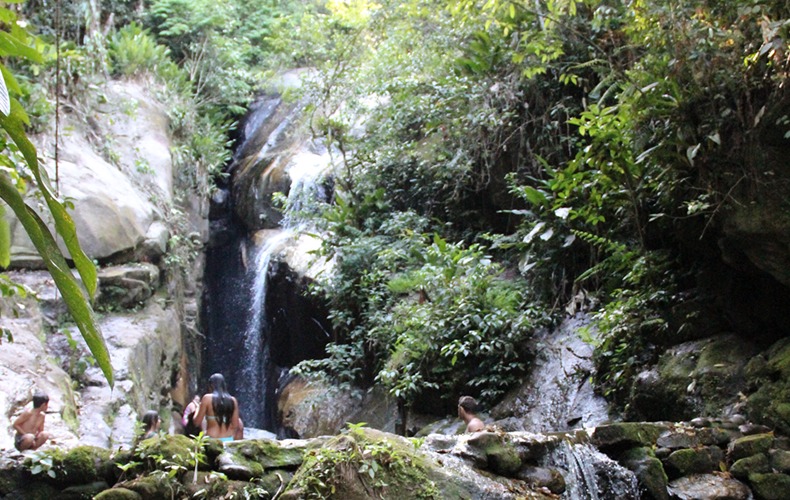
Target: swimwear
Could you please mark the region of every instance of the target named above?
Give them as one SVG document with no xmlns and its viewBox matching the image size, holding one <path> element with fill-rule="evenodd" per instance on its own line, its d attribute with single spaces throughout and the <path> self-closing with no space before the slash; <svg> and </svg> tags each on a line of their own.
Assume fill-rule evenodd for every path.
<svg viewBox="0 0 790 500">
<path fill-rule="evenodd" d="M 206 419 L 211 420 L 217 420 L 217 417 L 213 415 L 206 415 Z"/>
<path fill-rule="evenodd" d="M 14 442 L 15 446 L 15 448 L 19 451 L 23 451 L 20 449 L 24 436 L 23 434 L 16 433 Z"/>
<path fill-rule="evenodd" d="M 230 442 L 234 440 L 234 437 L 232 436 L 228 436 L 230 437 L 223 437 L 219 438 L 218 437 L 219 441 L 226 442 Z"/>
</svg>

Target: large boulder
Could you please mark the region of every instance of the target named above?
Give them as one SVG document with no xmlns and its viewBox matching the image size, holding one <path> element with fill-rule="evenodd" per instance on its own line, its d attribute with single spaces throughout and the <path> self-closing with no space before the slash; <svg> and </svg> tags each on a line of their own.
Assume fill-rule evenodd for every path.
<svg viewBox="0 0 790 500">
<path fill-rule="evenodd" d="M 134 253 L 140 258 L 155 259 L 162 255 L 162 226 L 154 224 L 163 220 L 162 207 L 173 200 L 173 176 L 169 122 L 164 106 L 153 99 L 138 83 L 115 81 L 107 84 L 102 90 L 107 100 L 87 113 L 87 120 L 72 114 L 63 113 L 60 134 L 57 166 L 53 149 L 55 142 L 51 134 L 45 133 L 33 138 L 38 147 L 43 167 L 57 186 L 60 197 L 70 201 L 73 206 L 71 214 L 77 227 L 81 246 L 89 257 L 101 260 Z M 41 259 L 18 221 L 9 214 L 12 233 L 12 264 L 18 267 L 41 267 Z M 43 219 L 50 220 L 46 212 Z M 38 206 L 33 199 L 32 206 Z"/>
</svg>

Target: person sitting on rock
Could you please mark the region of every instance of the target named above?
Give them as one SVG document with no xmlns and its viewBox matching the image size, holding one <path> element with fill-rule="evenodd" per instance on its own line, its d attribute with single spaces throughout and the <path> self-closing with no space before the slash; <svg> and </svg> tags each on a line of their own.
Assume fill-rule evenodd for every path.
<svg viewBox="0 0 790 500">
<path fill-rule="evenodd" d="M 20 451 L 31 450 L 36 450 L 46 442 L 50 437 L 48 433 L 44 432 L 45 414 L 48 408 L 49 398 L 47 394 L 40 392 L 36 392 L 33 397 L 33 408 L 22 412 L 18 418 L 14 421 L 13 426 L 16 432 L 15 441 L 15 448 Z"/>
<path fill-rule="evenodd" d="M 203 395 L 198 411 L 193 420 L 194 424 L 198 426 L 202 425 L 204 418 L 206 419 L 206 434 L 210 437 L 225 441 L 243 438 L 243 428 L 239 418 L 238 401 L 226 391 L 223 374 L 215 373 L 209 378 L 209 389 L 212 393 Z"/>
<path fill-rule="evenodd" d="M 200 396 L 196 394 L 191 402 L 185 408 L 182 418 L 182 423 L 185 435 L 192 437 L 196 436 L 203 430 L 201 427 L 194 424 L 194 419 L 200 406 Z"/>
<path fill-rule="evenodd" d="M 160 418 L 158 412 L 154 410 L 148 410 L 144 415 L 142 419 L 143 429 L 143 433 L 141 439 L 142 440 L 148 439 L 156 436 L 159 431 L 160 427 Z"/>
<path fill-rule="evenodd" d="M 467 424 L 466 431 L 467 433 L 478 432 L 484 430 L 485 425 L 481 419 L 477 417 L 476 413 L 478 404 L 472 396 L 463 396 L 459 399 L 458 406 L 458 417 Z"/>
</svg>

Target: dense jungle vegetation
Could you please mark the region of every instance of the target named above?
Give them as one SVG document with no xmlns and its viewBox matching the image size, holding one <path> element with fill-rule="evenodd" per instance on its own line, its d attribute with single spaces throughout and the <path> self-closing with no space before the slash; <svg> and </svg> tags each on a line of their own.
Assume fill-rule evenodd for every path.
<svg viewBox="0 0 790 500">
<path fill-rule="evenodd" d="M 109 77 L 157 80 L 180 145 L 174 153 L 181 174 L 206 193 L 224 180 L 231 130 L 266 77 L 283 68 L 312 67 L 316 70 L 303 95 L 311 101 L 310 130 L 333 144 L 338 163 L 335 202 L 322 208 L 316 222 L 325 236 L 323 254 L 336 257 L 337 272 L 318 281 L 313 291 L 329 303 L 335 335 L 326 359 L 302 363 L 298 370 L 354 385 L 381 383 L 405 402 L 441 412 L 463 391 L 494 403 L 529 367 L 528 338 L 539 328 L 550 325 L 569 310 L 590 310 L 598 324 L 598 389 L 621 404 L 638 365 L 650 361 L 659 347 L 702 335 L 711 322 L 727 322 L 727 303 L 716 288 L 723 266 L 718 240 L 725 218 L 738 208 L 771 201 L 777 220 L 787 219 L 787 164 L 777 160 L 790 142 L 790 95 L 788 91 L 790 6 L 783 0 L 696 1 L 676 0 L 563 0 L 530 2 L 503 0 L 331 0 L 302 3 L 271 0 L 31 1 L 14 6 L 17 17 L 26 21 L 41 55 L 35 62 L 6 61 L 19 85 L 9 86 L 30 115 L 29 131 L 44 126 L 55 110 L 55 96 L 79 112 L 94 100 L 96 82 Z M 775 325 L 768 335 L 788 334 Z"/>
</svg>

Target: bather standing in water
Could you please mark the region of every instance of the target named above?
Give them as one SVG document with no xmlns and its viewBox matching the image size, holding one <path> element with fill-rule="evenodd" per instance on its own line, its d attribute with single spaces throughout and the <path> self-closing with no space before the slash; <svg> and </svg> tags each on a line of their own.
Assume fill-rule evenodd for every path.
<svg viewBox="0 0 790 500">
<path fill-rule="evenodd" d="M 209 389 L 211 393 L 205 394 L 202 398 L 197 412 L 193 419 L 193 423 L 198 427 L 202 425 L 204 417 L 206 421 L 206 435 L 226 442 L 243 438 L 243 427 L 239 415 L 237 399 L 227 392 L 223 375 L 215 372 L 209 379 Z"/>
</svg>

